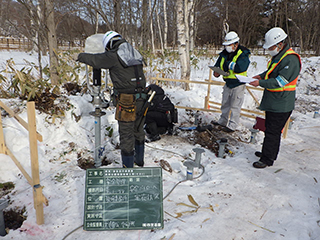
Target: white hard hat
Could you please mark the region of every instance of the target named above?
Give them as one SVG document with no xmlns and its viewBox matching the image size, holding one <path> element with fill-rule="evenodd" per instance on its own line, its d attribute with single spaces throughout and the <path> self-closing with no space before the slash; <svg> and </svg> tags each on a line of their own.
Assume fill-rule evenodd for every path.
<svg viewBox="0 0 320 240">
<path fill-rule="evenodd" d="M 287 35 L 282 28 L 276 27 L 275 27 L 271 29 L 265 34 L 265 42 L 263 46 L 264 50 L 265 49 L 271 48 L 270 47 L 275 45 L 280 42 L 281 42 L 287 38 Z"/>
<path fill-rule="evenodd" d="M 106 32 L 103 38 L 103 44 L 104 48 L 106 48 L 111 39 L 115 37 L 120 37 L 121 39 L 121 35 L 118 33 L 114 31 L 109 31 L 107 32 Z"/>
<path fill-rule="evenodd" d="M 241 39 L 239 38 L 237 33 L 233 31 L 232 31 L 228 33 L 227 33 L 225 37 L 224 42 L 221 44 L 225 45 L 229 45 L 237 42 Z"/>
</svg>

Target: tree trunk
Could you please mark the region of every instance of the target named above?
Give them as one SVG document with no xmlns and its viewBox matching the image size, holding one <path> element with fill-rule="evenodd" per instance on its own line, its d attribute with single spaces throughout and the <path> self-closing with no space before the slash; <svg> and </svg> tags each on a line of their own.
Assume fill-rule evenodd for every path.
<svg viewBox="0 0 320 240">
<path fill-rule="evenodd" d="M 149 10 L 150 16 L 149 14 L 150 24 L 150 30 L 151 38 L 152 52 L 155 54 L 154 36 L 153 27 L 153 21 L 152 6 L 152 2 L 153 1 L 149 0 Z"/>
<path fill-rule="evenodd" d="M 162 55 L 164 54 L 164 48 L 163 44 L 162 31 L 160 21 L 160 16 L 159 18 L 160 13 L 160 11 L 157 15 L 156 13 L 157 23 L 159 31 L 160 47 Z M 158 4 L 160 10 L 160 2 L 158 2 L 159 6 Z"/>
<path fill-rule="evenodd" d="M 176 4 L 177 8 L 177 22 L 178 42 L 178 48 L 180 60 L 181 68 L 181 79 L 188 80 L 190 79 L 190 65 L 188 49 L 188 35 L 185 18 L 186 14 L 185 13 L 186 8 L 184 8 L 184 0 L 177 0 Z M 189 84 L 185 82 L 185 90 L 190 90 Z"/>
<path fill-rule="evenodd" d="M 97 11 L 96 13 L 96 17 L 95 22 L 96 20 L 95 25 L 95 34 L 99 33 L 98 32 L 99 24 L 99 15 Z"/>
<path fill-rule="evenodd" d="M 39 31 L 38 33 L 39 27 L 38 25 L 37 27 L 36 20 L 34 6 L 31 0 L 29 0 L 28 3 L 29 7 L 30 23 L 31 29 L 31 33 L 32 47 L 31 52 L 39 52 L 40 50 L 38 46 L 38 37 Z"/>
<path fill-rule="evenodd" d="M 194 50 L 194 45 L 195 30 L 195 20 L 194 16 L 195 8 L 194 0 L 189 0 L 188 3 L 188 8 L 187 13 L 189 13 L 189 27 L 190 25 L 189 34 L 189 40 L 190 38 L 189 48 L 191 52 Z"/>
<path fill-rule="evenodd" d="M 167 0 L 163 0 L 163 4 L 164 18 L 164 49 L 167 49 L 167 42 L 168 28 L 167 13 Z"/>
<path fill-rule="evenodd" d="M 38 18 L 37 25 L 37 29 L 36 33 L 37 41 L 38 61 L 39 67 L 39 73 L 41 80 L 43 77 L 42 60 L 41 50 L 42 51 L 43 51 L 43 47 L 41 43 L 42 41 L 41 42 L 40 30 L 41 32 L 40 24 L 41 24 L 40 22 L 42 18 L 41 14 L 41 10 L 39 1 L 37 1 L 36 10 L 37 8 L 37 20 Z"/>
<path fill-rule="evenodd" d="M 49 51 L 50 67 L 51 84 L 54 85 L 58 85 L 59 83 L 59 77 L 57 69 L 58 67 L 58 58 L 56 54 L 58 49 L 57 48 L 57 44 L 56 33 L 54 15 L 54 10 L 53 3 L 49 0 L 45 0 L 46 12 L 46 23 L 47 27 Z"/>
<path fill-rule="evenodd" d="M 121 32 L 120 25 L 121 21 L 120 14 L 121 14 L 120 1 L 118 0 L 114 0 L 114 5 L 115 23 L 114 25 L 115 27 L 114 31 Z"/>
<path fill-rule="evenodd" d="M 141 30 L 142 46 L 145 51 L 148 47 L 148 0 L 143 0 L 142 3 L 142 23 Z"/>
</svg>

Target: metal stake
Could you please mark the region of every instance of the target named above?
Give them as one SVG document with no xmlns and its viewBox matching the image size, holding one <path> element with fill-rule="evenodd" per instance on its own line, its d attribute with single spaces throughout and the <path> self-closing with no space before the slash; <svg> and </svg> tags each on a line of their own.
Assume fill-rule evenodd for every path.
<svg viewBox="0 0 320 240">
<path fill-rule="evenodd" d="M 256 139 L 256 134 L 260 131 L 257 129 L 249 129 L 251 133 L 250 142 L 250 143 L 255 144 L 257 142 Z"/>
<path fill-rule="evenodd" d="M 8 201 L 4 200 L 0 200 L 0 236 L 5 236 L 7 234 L 5 230 L 5 225 L 3 211 L 9 204 L 8 205 Z"/>
<path fill-rule="evenodd" d="M 199 124 L 199 119 L 200 113 L 197 111 L 194 116 L 195 119 L 194 124 L 197 125 Z"/>
<path fill-rule="evenodd" d="M 222 157 L 221 158 L 224 156 L 225 150 L 225 146 L 227 143 L 227 139 L 225 138 L 223 138 L 217 141 L 217 142 L 219 145 L 218 157 Z"/>
<path fill-rule="evenodd" d="M 101 162 L 102 149 L 101 148 L 101 116 L 105 115 L 106 113 L 100 110 L 102 109 L 96 107 L 94 112 L 90 112 L 89 114 L 95 117 L 95 145 L 94 156 L 95 154 L 94 160 L 95 164 L 95 168 L 99 168 L 100 167 L 102 163 Z"/>
<path fill-rule="evenodd" d="M 188 160 L 190 161 L 185 161 L 184 164 L 185 167 L 186 165 L 187 169 L 187 180 L 192 180 L 193 178 L 193 170 L 196 166 L 197 167 L 195 162 L 193 161 Z"/>
<path fill-rule="evenodd" d="M 197 167 L 200 168 L 201 162 L 201 155 L 204 151 L 205 153 L 205 150 L 201 148 L 194 148 L 193 150 L 196 154 L 195 158 L 195 162 Z"/>
</svg>

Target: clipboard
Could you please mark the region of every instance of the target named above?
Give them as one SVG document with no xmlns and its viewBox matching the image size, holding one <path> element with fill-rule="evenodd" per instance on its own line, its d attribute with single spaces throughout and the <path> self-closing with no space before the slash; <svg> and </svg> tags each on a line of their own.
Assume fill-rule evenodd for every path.
<svg viewBox="0 0 320 240">
<path fill-rule="evenodd" d="M 210 70 L 211 69 L 215 72 L 216 72 L 221 75 L 225 76 L 229 76 L 229 73 L 222 70 L 221 68 L 213 66 L 209 66 Z"/>
</svg>

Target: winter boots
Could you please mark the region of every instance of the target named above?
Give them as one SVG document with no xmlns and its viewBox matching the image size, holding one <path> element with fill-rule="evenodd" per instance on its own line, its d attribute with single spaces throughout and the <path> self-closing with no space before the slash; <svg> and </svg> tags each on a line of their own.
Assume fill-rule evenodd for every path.
<svg viewBox="0 0 320 240">
<path fill-rule="evenodd" d="M 121 152 L 122 162 L 123 168 L 133 168 L 134 160 L 134 155 L 132 154 L 128 154 Z"/>
<path fill-rule="evenodd" d="M 267 164 L 261 161 L 256 161 L 258 162 L 254 162 L 253 165 L 254 168 L 264 168 L 268 166 Z"/>
<path fill-rule="evenodd" d="M 137 141 L 135 143 L 135 156 L 134 156 L 135 158 L 134 163 L 136 163 L 139 167 L 143 167 L 144 165 L 144 141 L 141 142 Z"/>
<path fill-rule="evenodd" d="M 123 168 L 132 168 L 134 167 L 134 163 L 138 165 L 139 167 L 143 167 L 144 165 L 144 150 L 145 144 L 144 146 L 144 141 L 140 142 L 141 141 L 135 141 L 135 151 L 131 153 L 127 153 L 123 151 L 121 151 L 121 155 Z"/>
</svg>

